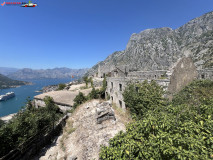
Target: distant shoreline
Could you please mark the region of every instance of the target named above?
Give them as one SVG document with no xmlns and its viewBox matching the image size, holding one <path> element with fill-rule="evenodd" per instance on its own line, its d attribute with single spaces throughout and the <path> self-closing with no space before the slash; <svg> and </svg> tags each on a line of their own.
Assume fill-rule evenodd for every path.
<svg viewBox="0 0 213 160">
<path fill-rule="evenodd" d="M 21 85 L 16 85 L 5 87 L 0 87 L 0 91 L 2 89 L 4 89 L 16 88 L 26 85 L 33 85 L 33 83 L 31 82 L 25 82 L 25 84 Z"/>
</svg>

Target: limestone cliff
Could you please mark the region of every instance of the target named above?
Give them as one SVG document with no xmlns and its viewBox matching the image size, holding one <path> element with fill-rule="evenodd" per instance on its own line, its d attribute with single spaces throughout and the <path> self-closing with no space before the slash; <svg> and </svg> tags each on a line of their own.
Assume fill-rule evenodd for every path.
<svg viewBox="0 0 213 160">
<path fill-rule="evenodd" d="M 99 64 L 102 72 L 109 70 L 115 66 L 128 65 L 130 69 L 137 70 L 166 70 L 170 68 L 180 57 L 184 56 L 191 56 L 195 64 L 198 69 L 205 68 L 209 68 L 213 67 L 213 12 L 210 12 L 200 17 L 194 19 L 190 21 L 176 30 L 172 30 L 171 28 L 166 28 L 148 29 L 137 34 L 136 33 L 132 34 L 128 43 L 125 50 L 116 52 L 106 58 L 104 61 L 100 62 L 90 69 L 88 73 L 93 74 L 98 71 Z"/>
</svg>

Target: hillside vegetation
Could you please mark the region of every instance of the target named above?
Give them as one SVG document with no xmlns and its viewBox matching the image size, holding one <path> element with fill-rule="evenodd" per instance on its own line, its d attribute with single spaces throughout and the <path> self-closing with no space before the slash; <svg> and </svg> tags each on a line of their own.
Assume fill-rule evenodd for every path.
<svg viewBox="0 0 213 160">
<path fill-rule="evenodd" d="M 195 81 L 186 87 L 175 96 L 171 103 L 164 99 L 162 99 L 162 92 L 155 82 L 147 83 L 146 81 L 139 85 L 134 84 L 130 84 L 124 92 L 124 101 L 127 103 L 134 118 L 134 121 L 127 125 L 127 132 L 121 132 L 112 139 L 111 138 L 109 147 L 102 147 L 100 155 L 100 159 L 117 159 L 115 160 L 124 159 L 157 159 L 162 160 L 181 159 L 192 159 L 207 160 L 213 158 L 213 85 L 213 81 L 206 80 L 202 81 Z M 138 89 L 133 89 L 136 85 Z M 129 99 L 127 95 L 130 95 Z"/>
<path fill-rule="evenodd" d="M 8 88 L 17 86 L 24 85 L 28 84 L 28 82 L 21 81 L 13 80 L 7 77 L 0 74 L 0 89 Z"/>
<path fill-rule="evenodd" d="M 0 131 L 0 157 L 4 156 L 12 150 L 29 141 L 29 137 L 30 138 L 40 133 L 44 135 L 50 130 L 54 127 L 55 122 L 59 120 L 59 118 L 63 116 L 59 111 L 59 107 L 55 105 L 53 99 L 47 96 L 44 100 L 46 105 L 45 107 L 37 108 L 35 108 L 29 100 L 27 104 L 26 103 L 25 110 L 20 111 L 14 116 L 12 120 L 5 124 L 1 124 Z"/>
</svg>

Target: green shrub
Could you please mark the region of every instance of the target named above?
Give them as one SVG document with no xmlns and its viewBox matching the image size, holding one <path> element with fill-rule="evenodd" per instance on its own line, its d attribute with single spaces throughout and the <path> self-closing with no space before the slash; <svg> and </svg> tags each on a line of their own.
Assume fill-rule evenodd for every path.
<svg viewBox="0 0 213 160">
<path fill-rule="evenodd" d="M 22 110 L 15 115 L 11 121 L 4 125 L 0 128 L 0 149 L 1 147 L 0 153 L 0 157 L 1 157 L 6 154 L 11 150 L 17 147 L 21 144 L 24 143 L 30 138 L 35 135 L 39 133 L 42 134 L 46 134 L 42 132 L 46 127 L 50 129 L 54 126 L 54 124 L 62 115 L 62 114 L 58 112 L 58 108 L 53 102 L 52 98 L 48 97 L 45 98 L 46 107 L 36 108 L 34 106 L 30 107 L 29 106 L 24 110 Z"/>
<path fill-rule="evenodd" d="M 96 90 L 94 87 L 90 93 L 89 92 L 88 98 L 91 99 L 98 99 L 99 97 L 99 90 Z"/>
<path fill-rule="evenodd" d="M 80 93 L 75 97 L 74 102 L 74 108 L 75 108 L 81 104 L 83 104 L 86 100 L 87 102 L 87 97 L 85 96 L 84 95 L 82 92 L 78 92 Z"/>
<path fill-rule="evenodd" d="M 138 118 L 141 118 L 145 112 L 146 113 L 149 110 L 155 110 L 158 106 L 163 105 L 165 104 L 165 100 L 163 97 L 164 90 L 154 81 L 152 81 L 149 83 L 146 81 L 145 81 L 141 83 L 130 83 L 125 89 L 123 95 L 126 106 L 130 109 L 131 113 L 132 114 L 136 114 Z"/>
<path fill-rule="evenodd" d="M 101 98 L 104 99 L 105 99 L 105 93 L 107 86 L 106 76 L 105 76 L 103 81 L 102 84 L 102 88 L 101 88 L 99 93 Z"/>
<path fill-rule="evenodd" d="M 6 123 L 4 121 L 0 119 L 0 128 Z"/>
<path fill-rule="evenodd" d="M 86 84 L 86 88 L 88 88 L 88 83 L 89 81 L 88 76 L 84 76 L 83 79 Z"/>
<path fill-rule="evenodd" d="M 66 84 L 59 84 L 58 86 L 58 90 L 63 90 L 66 86 Z"/>
<path fill-rule="evenodd" d="M 121 132 L 111 139 L 108 147 L 104 146 L 101 148 L 100 159 L 108 159 L 112 160 L 123 159 L 149 159 L 168 160 L 173 159 L 177 160 L 188 159 L 193 159 L 205 160 L 213 158 L 213 106 L 212 100 L 213 94 L 213 88 L 212 81 L 195 81 L 178 93 L 171 104 L 163 105 L 159 102 L 160 94 L 154 98 L 152 104 L 147 103 L 148 106 L 142 117 L 140 114 L 134 113 L 141 118 L 140 119 L 136 119 L 131 123 L 127 125 L 126 133 Z M 141 92 L 140 96 L 148 100 L 151 96 L 144 96 L 150 93 L 154 87 L 149 88 L 147 82 L 145 82 L 145 87 L 142 88 L 147 92 Z M 134 96 L 130 95 L 135 100 L 131 104 L 139 105 L 138 104 Z M 130 88 L 131 93 L 135 94 L 132 88 Z M 144 102 L 140 101 L 144 107 Z"/>
</svg>

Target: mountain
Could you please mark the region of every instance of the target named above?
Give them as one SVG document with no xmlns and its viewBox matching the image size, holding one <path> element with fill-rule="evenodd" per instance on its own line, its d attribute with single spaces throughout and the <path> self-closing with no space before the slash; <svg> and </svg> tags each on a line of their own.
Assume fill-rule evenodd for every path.
<svg viewBox="0 0 213 160">
<path fill-rule="evenodd" d="M 20 86 L 21 85 L 26 85 L 31 83 L 28 82 L 21 81 L 13 80 L 1 74 L 0 75 L 0 89 L 8 88 Z"/>
<path fill-rule="evenodd" d="M 31 79 L 37 79 L 54 78 L 71 78 L 72 74 L 73 75 L 76 77 L 80 77 L 85 74 L 88 70 L 89 69 L 77 69 L 61 68 L 47 69 L 43 69 L 35 70 L 27 68 L 24 68 L 8 75 L 9 78 L 22 80 Z"/>
<path fill-rule="evenodd" d="M 108 71 L 115 66 L 127 65 L 132 70 L 141 70 L 145 71 L 150 70 L 165 70 L 172 66 L 178 59 L 184 56 L 191 56 L 195 64 L 198 69 L 207 68 L 213 68 L 213 12 L 210 12 L 200 17 L 194 19 L 190 21 L 181 27 L 174 30 L 170 28 L 164 27 L 166 28 L 148 29 L 143 31 L 137 34 L 136 33 L 132 34 L 124 51 L 119 51 L 115 52 L 106 58 L 105 60 L 98 63 L 89 70 L 88 74 L 92 74 L 97 73 L 99 65 L 102 71 Z"/>
<path fill-rule="evenodd" d="M 15 72 L 19 70 L 20 69 L 15 68 L 1 67 L 0 68 L 0 74 L 6 75 L 6 76 Z"/>
</svg>

